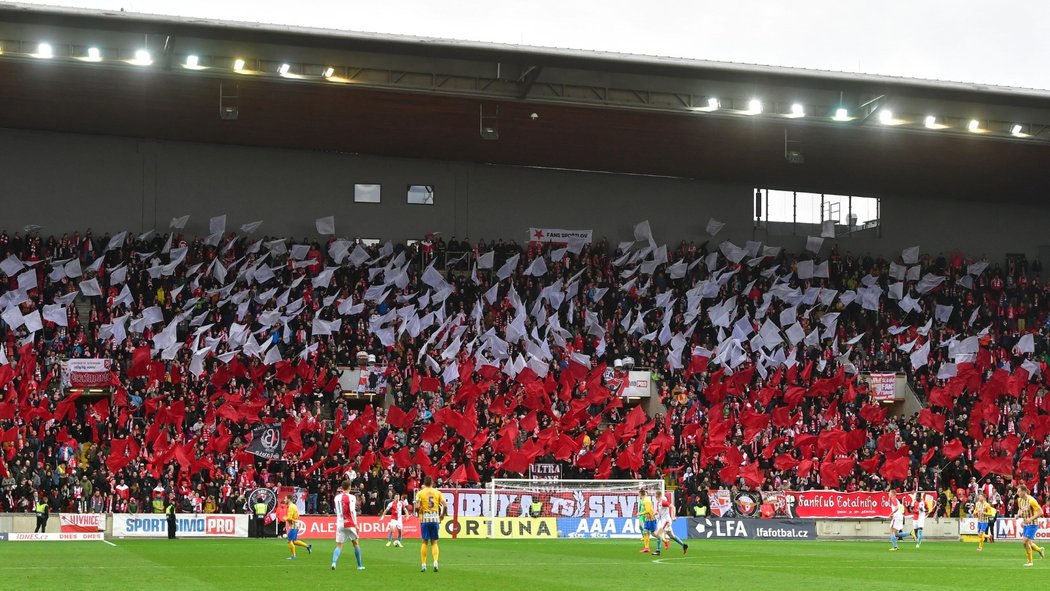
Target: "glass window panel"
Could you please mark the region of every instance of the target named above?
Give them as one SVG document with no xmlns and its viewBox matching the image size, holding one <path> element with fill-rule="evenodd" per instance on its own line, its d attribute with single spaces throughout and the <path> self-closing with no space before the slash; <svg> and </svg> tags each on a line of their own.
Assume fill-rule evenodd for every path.
<svg viewBox="0 0 1050 591">
<path fill-rule="evenodd" d="M 354 201 L 358 203 L 381 203 L 381 184 L 354 184 Z"/>
<path fill-rule="evenodd" d="M 434 201 L 434 190 L 432 186 L 424 185 L 408 185 L 407 202 L 410 204 L 416 204 L 433 205 Z"/>
</svg>

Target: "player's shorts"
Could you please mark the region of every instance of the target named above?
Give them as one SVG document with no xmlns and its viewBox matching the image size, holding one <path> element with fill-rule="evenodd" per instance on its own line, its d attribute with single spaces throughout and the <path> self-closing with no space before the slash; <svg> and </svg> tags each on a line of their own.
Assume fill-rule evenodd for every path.
<svg viewBox="0 0 1050 591">
<path fill-rule="evenodd" d="M 894 517 L 891 521 L 891 529 L 899 531 L 903 531 L 903 517 Z"/>
<path fill-rule="evenodd" d="M 287 540 L 291 542 L 292 541 L 296 541 L 298 538 L 298 533 L 299 533 L 297 528 L 289 528 L 287 531 Z"/>
<path fill-rule="evenodd" d="M 1025 525 L 1022 534 L 1023 538 L 1034 540 L 1036 537 L 1037 532 L 1039 528 L 1038 524 L 1033 524 L 1031 525 Z"/>
<path fill-rule="evenodd" d="M 670 531 L 672 523 L 670 519 L 659 520 L 656 531 Z"/>
<path fill-rule="evenodd" d="M 913 529 L 924 529 L 925 521 L 925 517 L 921 517 L 913 520 Z"/>
<path fill-rule="evenodd" d="M 423 522 L 421 525 L 421 537 L 422 541 L 438 541 L 439 522 Z"/>
<path fill-rule="evenodd" d="M 349 527 L 337 526 L 336 531 L 336 543 L 343 543 L 355 541 L 359 539 L 358 533 L 355 527 Z"/>
<path fill-rule="evenodd" d="M 986 533 L 988 529 L 988 525 L 990 525 L 986 522 L 982 522 L 984 523 L 978 523 L 977 528 L 978 526 L 978 532 L 981 533 Z"/>
<path fill-rule="evenodd" d="M 402 520 L 393 520 L 393 519 L 388 522 L 387 528 L 389 532 L 395 529 L 403 529 Z"/>
<path fill-rule="evenodd" d="M 643 531 L 647 531 L 653 533 L 657 532 L 657 524 L 656 520 L 647 520 L 643 522 L 643 528 L 642 526 Z"/>
</svg>

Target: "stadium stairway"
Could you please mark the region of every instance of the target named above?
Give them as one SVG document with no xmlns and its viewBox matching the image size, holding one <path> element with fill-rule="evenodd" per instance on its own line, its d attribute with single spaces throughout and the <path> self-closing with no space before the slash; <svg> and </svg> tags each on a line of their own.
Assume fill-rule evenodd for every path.
<svg viewBox="0 0 1050 591">
<path fill-rule="evenodd" d="M 79 294 L 75 301 L 75 306 L 79 322 L 81 326 L 88 326 L 90 320 L 90 316 L 92 308 L 90 298 Z"/>
</svg>

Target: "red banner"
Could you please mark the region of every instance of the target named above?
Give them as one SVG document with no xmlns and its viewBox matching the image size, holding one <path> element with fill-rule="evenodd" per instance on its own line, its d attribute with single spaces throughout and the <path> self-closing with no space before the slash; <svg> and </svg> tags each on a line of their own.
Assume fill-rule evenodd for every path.
<svg viewBox="0 0 1050 591">
<path fill-rule="evenodd" d="M 777 517 L 832 519 L 838 518 L 849 519 L 859 519 L 888 518 L 890 513 L 889 498 L 887 492 L 856 492 L 850 493 L 826 490 L 790 491 L 762 493 L 763 502 L 773 505 Z M 914 492 L 898 494 L 898 499 L 904 503 L 906 512 L 910 514 L 913 502 Z M 925 491 L 920 494 L 930 499 L 936 499 L 936 493 Z"/>
<path fill-rule="evenodd" d="M 336 531 L 336 521 L 335 516 L 325 516 L 307 515 L 300 518 L 301 525 L 299 535 L 300 539 L 334 539 Z M 371 516 L 359 516 L 357 520 L 357 529 L 359 537 L 369 539 L 386 538 L 388 534 L 388 528 L 389 518 L 383 518 Z M 403 537 L 420 539 L 420 527 L 418 517 L 402 517 Z"/>
</svg>

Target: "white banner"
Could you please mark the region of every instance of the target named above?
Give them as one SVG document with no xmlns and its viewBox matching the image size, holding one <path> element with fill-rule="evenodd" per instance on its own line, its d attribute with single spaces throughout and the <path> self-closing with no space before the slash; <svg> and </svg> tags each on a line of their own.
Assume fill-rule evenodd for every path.
<svg viewBox="0 0 1050 591">
<path fill-rule="evenodd" d="M 67 388 L 103 388 L 110 386 L 111 374 L 111 359 L 69 359 L 62 362 L 62 387 Z"/>
<path fill-rule="evenodd" d="M 592 242 L 592 230 L 572 230 L 548 228 L 529 228 L 529 242 L 567 243 L 571 239 L 583 240 L 587 243 Z"/>
<path fill-rule="evenodd" d="M 103 514 L 95 513 L 80 514 L 64 513 L 60 513 L 61 532 L 65 533 L 82 532 L 96 532 L 105 530 L 105 519 Z"/>
<path fill-rule="evenodd" d="M 873 373 L 868 375 L 869 385 L 871 392 L 872 399 L 879 402 L 886 401 L 891 402 L 896 399 L 896 375 L 892 373 Z"/>
<path fill-rule="evenodd" d="M 100 541 L 104 540 L 104 535 L 100 532 L 89 533 L 81 532 L 75 533 L 0 533 L 0 540 L 4 540 L 14 542 L 37 541 Z"/>
<path fill-rule="evenodd" d="M 181 537 L 248 537 L 248 515 L 228 515 L 210 514 L 206 515 L 190 514 L 176 514 L 176 536 Z M 166 516 L 162 514 L 113 514 L 113 527 L 112 536 L 117 537 L 167 537 L 167 523 Z"/>
</svg>

